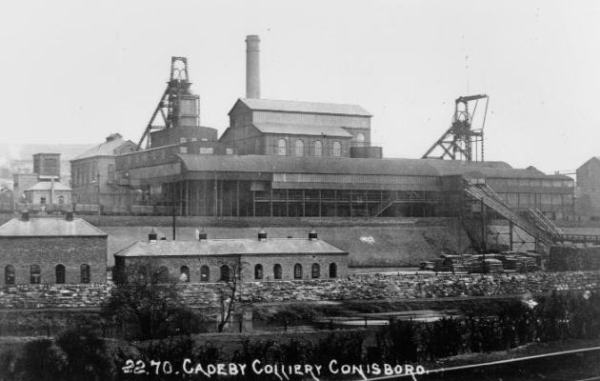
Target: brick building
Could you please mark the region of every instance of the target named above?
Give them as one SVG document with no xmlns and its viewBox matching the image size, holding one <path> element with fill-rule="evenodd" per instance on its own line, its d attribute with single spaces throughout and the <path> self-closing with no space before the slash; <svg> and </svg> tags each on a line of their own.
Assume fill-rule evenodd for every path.
<svg viewBox="0 0 600 381">
<path fill-rule="evenodd" d="M 225 131 L 220 139 L 221 143 L 235 146 L 238 154 L 276 155 L 281 156 L 350 157 L 354 156 L 352 149 L 369 147 L 371 142 L 370 120 L 371 116 L 366 110 L 357 105 L 258 99 L 242 99 L 237 100 L 229 114 L 230 118 L 230 127 Z"/>
<path fill-rule="evenodd" d="M 348 253 L 318 238 L 316 233 L 310 232 L 308 238 L 268 238 L 262 230 L 256 239 L 208 239 L 201 232 L 199 240 L 187 241 L 176 241 L 158 240 L 155 233 L 149 234 L 149 240 L 144 242 L 138 241 L 114 254 L 117 279 L 123 280 L 129 266 L 153 266 L 165 277 L 176 277 L 183 281 L 195 283 L 226 281 L 234 274 L 240 274 L 241 282 L 290 280 L 332 279 L 346 276 L 348 271 L 347 261 Z"/>
<path fill-rule="evenodd" d="M 127 210 L 127 206 L 131 204 L 135 193 L 128 189 L 117 184 L 115 173 L 115 156 L 135 151 L 137 146 L 131 141 L 124 140 L 119 133 L 109 135 L 104 142 L 89 149 L 71 161 L 71 183 L 73 191 L 73 202 L 79 204 L 88 204 L 99 205 L 108 212 L 123 212 Z"/>
<path fill-rule="evenodd" d="M 28 213 L 24 213 L 20 218 L 14 218 L 0 226 L 0 267 L 4 273 L 2 279 L 3 285 L 20 284 L 53 284 L 102 283 L 106 282 L 106 274 L 107 234 L 80 218 L 73 218 L 72 213 L 67 213 L 66 218 L 50 217 L 29 218 Z"/>
</svg>

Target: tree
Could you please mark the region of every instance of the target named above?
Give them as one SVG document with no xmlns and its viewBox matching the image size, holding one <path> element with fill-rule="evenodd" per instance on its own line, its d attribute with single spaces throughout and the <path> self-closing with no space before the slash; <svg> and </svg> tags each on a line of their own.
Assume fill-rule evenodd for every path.
<svg viewBox="0 0 600 381">
<path fill-rule="evenodd" d="M 56 343 L 66 357 L 66 366 L 63 373 L 63 379 L 75 381 L 81 380 L 94 381 L 101 381 L 110 379 L 112 372 L 112 362 L 107 353 L 105 342 L 89 329 L 78 327 L 64 332 L 58 336 Z"/>
<path fill-rule="evenodd" d="M 179 293 L 176 279 L 166 277 L 164 270 L 149 263 L 128 266 L 119 284 L 111 290 L 111 295 L 102 307 L 102 313 L 104 317 L 120 325 L 128 338 L 141 340 L 162 338 L 174 335 L 181 335 L 199 332 L 201 320 L 199 316 L 187 307 Z"/>
<path fill-rule="evenodd" d="M 218 287 L 219 309 L 219 320 L 217 326 L 218 332 L 223 332 L 224 328 L 228 324 L 235 309 L 235 305 L 239 297 L 238 294 L 238 286 L 241 276 L 240 266 L 237 264 L 230 265 L 226 263 L 221 265 L 221 281 L 224 283 Z M 226 272 L 223 270 L 227 269 Z"/>
<path fill-rule="evenodd" d="M 15 367 L 16 379 L 27 381 L 47 381 L 60 380 L 62 372 L 67 368 L 67 362 L 63 353 L 54 345 L 50 339 L 39 339 L 26 343 L 21 355 L 17 361 Z"/>
</svg>

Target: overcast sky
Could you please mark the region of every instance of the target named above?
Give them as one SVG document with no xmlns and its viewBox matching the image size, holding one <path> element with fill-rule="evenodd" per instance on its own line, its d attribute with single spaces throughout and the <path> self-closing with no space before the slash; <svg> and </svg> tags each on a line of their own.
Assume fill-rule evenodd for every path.
<svg viewBox="0 0 600 381">
<path fill-rule="evenodd" d="M 491 96 L 486 129 L 486 160 L 504 160 L 517 167 L 534 165 L 545 171 L 572 170 L 594 155 L 600 155 L 600 51 L 600 2 L 592 1 L 236 1 L 14 1 L 4 4 L 0 19 L 0 109 L 2 113 L 0 141 L 16 143 L 98 143 L 113 131 L 137 142 L 168 80 L 170 56 L 188 56 L 193 91 L 201 96 L 201 124 L 219 129 L 221 134 L 228 125 L 227 112 L 245 91 L 245 35 L 258 34 L 261 39 L 261 95 L 265 98 L 360 104 L 372 113 L 372 140 L 383 147 L 385 157 L 419 158 L 449 126 L 455 97 L 482 92 Z"/>
</svg>

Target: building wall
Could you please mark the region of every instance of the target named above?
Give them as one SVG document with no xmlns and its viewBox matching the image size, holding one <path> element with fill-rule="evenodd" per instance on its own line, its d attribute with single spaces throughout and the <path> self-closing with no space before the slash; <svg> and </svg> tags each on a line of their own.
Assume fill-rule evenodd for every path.
<svg viewBox="0 0 600 381">
<path fill-rule="evenodd" d="M 71 190 L 29 190 L 25 192 L 27 202 L 33 205 L 42 205 L 42 198 L 46 199 L 44 205 L 70 205 L 72 200 L 71 199 Z M 59 201 L 62 196 L 62 203 Z"/>
<path fill-rule="evenodd" d="M 299 135 L 275 134 L 263 134 L 263 146 L 264 151 L 258 154 L 271 155 L 279 155 L 279 140 L 283 138 L 286 142 L 286 156 L 296 156 L 296 141 L 303 141 L 304 153 L 302 156 L 315 156 L 315 142 L 319 140 L 322 144 L 322 157 L 334 157 L 334 142 L 339 142 L 341 147 L 340 153 L 339 157 L 349 157 L 350 153 L 351 139 L 342 137 L 320 137 L 297 134 Z"/>
<path fill-rule="evenodd" d="M 347 254 L 291 255 L 281 255 L 217 256 L 192 256 L 144 257 L 123 257 L 121 261 L 116 257 L 116 272 L 123 274 L 123 266 L 150 266 L 155 269 L 165 265 L 168 269 L 171 277 L 179 278 L 182 266 L 187 266 L 189 270 L 189 279 L 191 283 L 201 283 L 201 267 L 205 265 L 209 267 L 209 276 L 208 283 L 221 281 L 221 266 L 226 265 L 233 271 L 234 266 L 241 271 L 241 279 L 245 282 L 255 282 L 255 265 L 259 264 L 263 265 L 263 281 L 274 280 L 273 270 L 275 264 L 280 264 L 282 268 L 282 280 L 294 280 L 294 264 L 301 264 L 303 269 L 303 280 L 313 279 L 311 275 L 311 265 L 317 262 L 320 266 L 320 279 L 329 279 L 329 265 L 334 262 L 337 266 L 337 278 L 346 277 L 348 273 Z"/>
<path fill-rule="evenodd" d="M 16 284 L 30 284 L 30 266 L 36 264 L 41 267 L 41 283 L 55 284 L 55 266 L 61 264 L 65 266 L 65 283 L 80 283 L 80 264 L 88 264 L 90 268 L 90 283 L 106 283 L 106 265 L 107 237 L 0 237 L 0 258 L 1 284 L 5 285 L 5 277 L 4 272 L 7 265 L 12 265 L 15 269 Z"/>
<path fill-rule="evenodd" d="M 117 183 L 117 173 L 115 156 L 100 156 L 72 161 L 72 199 L 74 203 L 85 204 L 96 204 L 100 203 L 105 209 L 122 208 L 126 208 L 132 201 L 132 192 L 128 189 L 123 187 L 119 187 Z"/>
<path fill-rule="evenodd" d="M 592 158 L 577 169 L 576 173 L 577 185 L 579 193 L 577 203 L 577 208 L 578 214 L 586 216 L 600 216 L 600 160 L 596 158 Z"/>
<path fill-rule="evenodd" d="M 302 267 L 302 279 L 306 280 L 313 279 L 311 272 L 312 265 L 316 263 L 320 266 L 320 275 L 318 279 L 333 279 L 329 277 L 329 267 L 331 263 L 335 263 L 337 267 L 337 276 L 334 278 L 346 277 L 348 273 L 348 254 L 316 254 L 312 255 L 284 255 L 242 256 L 241 260 L 243 264 L 242 279 L 246 281 L 258 281 L 255 278 L 255 266 L 259 264 L 263 267 L 263 280 L 268 281 L 276 280 L 274 277 L 274 267 L 276 263 L 282 266 L 282 280 L 294 280 L 294 266 L 299 263 Z"/>
</svg>

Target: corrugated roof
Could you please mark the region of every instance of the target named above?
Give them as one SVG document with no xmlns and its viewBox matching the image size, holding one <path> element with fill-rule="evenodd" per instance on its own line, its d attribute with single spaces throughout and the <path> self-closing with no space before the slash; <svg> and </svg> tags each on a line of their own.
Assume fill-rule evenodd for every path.
<svg viewBox="0 0 600 381">
<path fill-rule="evenodd" d="M 204 156 L 194 155 L 179 155 L 187 171 L 210 171 L 239 172 L 288 173 L 311 173 L 344 174 L 403 175 L 428 176 L 439 176 L 438 171 L 425 160 L 411 159 L 373 159 L 351 158 L 321 157 L 308 157 L 253 155 Z"/>
<path fill-rule="evenodd" d="M 320 240 L 274 238 L 270 238 L 260 241 L 256 239 L 211 239 L 200 241 L 173 241 L 159 240 L 154 243 L 138 241 L 114 254 L 116 256 L 128 257 L 159 256 L 238 255 L 305 254 L 346 254 L 348 253 L 324 241 Z"/>
<path fill-rule="evenodd" d="M 348 115 L 369 117 L 373 116 L 360 105 L 346 104 L 324 103 L 299 101 L 262 99 L 240 98 L 238 101 L 243 103 L 252 110 L 275 111 L 289 112 L 327 114 L 338 115 Z"/>
<path fill-rule="evenodd" d="M 271 123 L 253 123 L 253 126 L 263 133 L 285 134 L 302 135 L 325 136 L 345 137 L 349 138 L 353 137 L 350 133 L 341 127 L 333 126 L 298 125 Z"/>
<path fill-rule="evenodd" d="M 72 160 L 78 160 L 91 157 L 102 156 L 111 156 L 115 155 L 115 150 L 124 144 L 131 143 L 133 142 L 127 141 L 120 137 L 119 137 L 109 141 L 106 141 L 91 148 L 79 155 Z"/>
<path fill-rule="evenodd" d="M 503 162 L 470 162 L 431 159 L 407 159 L 391 158 L 383 159 L 316 157 L 304 156 L 306 157 L 255 155 L 201 156 L 197 155 L 179 155 L 187 171 L 211 172 L 215 171 L 232 172 L 294 173 L 348 174 L 361 175 L 393 175 L 416 176 L 435 176 L 466 175 L 483 176 L 489 178 L 519 178 L 542 179 L 559 179 L 570 180 L 569 176 L 559 175 L 545 175 L 535 170 L 515 169 Z"/>
<path fill-rule="evenodd" d="M 55 190 L 70 190 L 72 189 L 68 186 L 59 182 L 46 181 L 42 181 L 27 189 L 26 191 L 38 191 L 51 190 L 53 186 Z"/>
<path fill-rule="evenodd" d="M 25 221 L 18 218 L 14 218 L 0 226 L 0 237 L 13 237 L 17 236 L 22 237 L 31 236 L 33 237 L 42 236 L 107 236 L 107 234 L 81 218 L 75 218 L 71 221 L 67 221 L 65 218 L 47 217 L 35 217 Z"/>
</svg>

